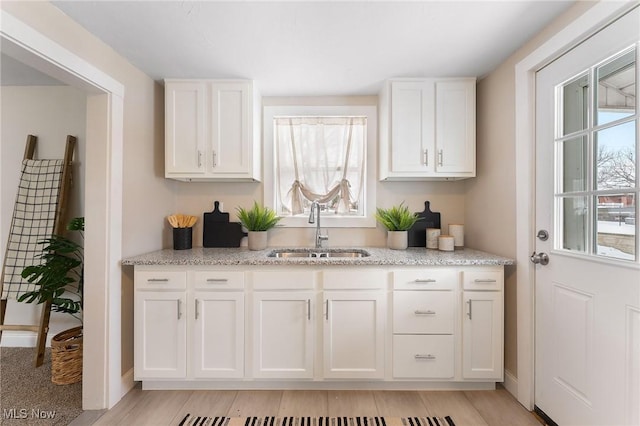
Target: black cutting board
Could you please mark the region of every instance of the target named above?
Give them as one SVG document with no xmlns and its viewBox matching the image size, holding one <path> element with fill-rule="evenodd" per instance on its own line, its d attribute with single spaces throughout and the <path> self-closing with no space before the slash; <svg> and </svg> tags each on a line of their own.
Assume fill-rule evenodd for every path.
<svg viewBox="0 0 640 426">
<path fill-rule="evenodd" d="M 438 212 L 432 212 L 430 209 L 430 202 L 425 200 L 425 211 L 416 214 L 423 219 L 415 223 L 408 231 L 408 247 L 426 247 L 426 228 L 441 228 L 441 214 Z"/>
<path fill-rule="evenodd" d="M 219 208 L 219 201 L 214 201 L 214 209 L 212 212 L 204 213 L 203 224 L 203 247 L 239 247 L 242 239 L 247 233 L 242 231 L 242 225 L 238 222 L 229 222 L 229 213 L 221 212 Z"/>
</svg>

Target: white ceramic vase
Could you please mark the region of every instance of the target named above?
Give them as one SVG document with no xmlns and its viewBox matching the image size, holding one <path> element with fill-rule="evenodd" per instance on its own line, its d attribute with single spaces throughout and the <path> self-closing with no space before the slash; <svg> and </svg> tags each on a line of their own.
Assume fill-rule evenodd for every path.
<svg viewBox="0 0 640 426">
<path fill-rule="evenodd" d="M 401 250 L 407 249 L 408 245 L 408 231 L 388 231 L 387 245 L 389 249 Z"/>
<path fill-rule="evenodd" d="M 267 245 L 268 237 L 268 231 L 248 231 L 248 246 L 249 250 L 262 250 L 266 249 Z"/>
</svg>

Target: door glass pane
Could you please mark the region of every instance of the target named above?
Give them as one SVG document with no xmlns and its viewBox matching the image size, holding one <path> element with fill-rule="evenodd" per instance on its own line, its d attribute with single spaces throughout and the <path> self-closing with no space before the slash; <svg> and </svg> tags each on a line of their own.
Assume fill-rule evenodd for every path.
<svg viewBox="0 0 640 426">
<path fill-rule="evenodd" d="M 562 248 L 568 250 L 586 252 L 586 237 L 588 234 L 588 201 L 586 197 L 567 197 L 561 199 L 561 204 L 563 223 L 563 237 Z"/>
<path fill-rule="evenodd" d="M 595 168 L 596 182 L 596 189 L 635 188 L 636 172 L 636 126 L 635 121 L 629 122 L 596 132 L 595 138 L 596 144 Z"/>
<path fill-rule="evenodd" d="M 588 73 L 566 84 L 562 88 L 563 115 L 562 126 L 562 135 L 566 135 L 581 130 L 586 129 L 588 125 L 588 85 L 589 87 Z"/>
<path fill-rule="evenodd" d="M 607 195 L 601 195 L 596 197 L 598 215 L 596 224 L 597 246 L 597 254 L 618 259 L 634 260 L 636 251 L 635 241 L 636 229 L 636 203 L 634 193 L 623 193 L 625 194 Z"/>
<path fill-rule="evenodd" d="M 573 192 L 586 190 L 587 180 L 588 150 L 588 142 L 587 135 L 566 140 L 561 142 L 562 184 L 562 192 Z"/>
<path fill-rule="evenodd" d="M 636 72 L 635 49 L 626 54 L 598 67 L 596 72 L 598 81 L 597 98 L 597 104 L 596 125 L 602 125 L 635 114 L 636 96 Z"/>
</svg>

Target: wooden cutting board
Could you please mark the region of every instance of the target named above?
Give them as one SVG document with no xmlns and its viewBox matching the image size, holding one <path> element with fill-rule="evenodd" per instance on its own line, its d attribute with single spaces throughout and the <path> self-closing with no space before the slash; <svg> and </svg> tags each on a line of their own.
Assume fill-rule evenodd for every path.
<svg viewBox="0 0 640 426">
<path fill-rule="evenodd" d="M 432 212 L 430 209 L 430 202 L 425 200 L 425 211 L 416 214 L 423 219 L 415 223 L 408 231 L 408 247 L 426 247 L 426 228 L 441 228 L 441 214 L 438 212 Z"/>
<path fill-rule="evenodd" d="M 214 211 L 203 214 L 203 247 L 239 247 L 242 239 L 247 233 L 242 231 L 242 225 L 238 222 L 229 222 L 229 213 L 220 211 L 219 206 L 219 201 L 214 201 Z"/>
</svg>

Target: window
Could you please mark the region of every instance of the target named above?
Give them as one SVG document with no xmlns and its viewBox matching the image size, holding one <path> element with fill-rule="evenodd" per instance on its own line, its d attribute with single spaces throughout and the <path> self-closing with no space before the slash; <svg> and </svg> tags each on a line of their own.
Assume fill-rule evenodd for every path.
<svg viewBox="0 0 640 426">
<path fill-rule="evenodd" d="M 375 227 L 373 215 L 375 203 L 375 179 L 374 170 L 375 160 L 376 108 L 372 106 L 354 107 L 265 107 L 264 127 L 265 131 L 265 204 L 273 208 L 284 219 L 280 222 L 285 226 L 307 227 L 311 203 L 316 200 L 320 202 L 324 227 Z"/>
<path fill-rule="evenodd" d="M 556 143 L 556 199 L 558 215 L 557 224 L 561 238 L 558 248 L 582 253 L 623 260 L 637 260 L 638 211 L 637 200 L 640 192 L 637 175 L 638 163 L 638 126 L 636 48 L 628 49 L 585 71 L 557 88 L 558 117 Z"/>
</svg>

